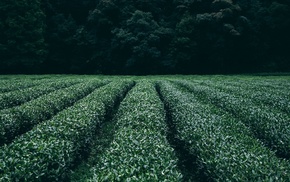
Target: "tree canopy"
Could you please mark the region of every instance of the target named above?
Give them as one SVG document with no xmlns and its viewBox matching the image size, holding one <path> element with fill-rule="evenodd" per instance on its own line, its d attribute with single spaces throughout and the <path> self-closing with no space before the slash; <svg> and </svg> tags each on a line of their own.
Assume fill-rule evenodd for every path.
<svg viewBox="0 0 290 182">
<path fill-rule="evenodd" d="M 149 1 L 141 0 L 41 0 L 0 0 L 0 73 L 69 73 L 92 74 L 134 74 L 138 75 L 153 74 L 207 74 L 257 72 L 277 72 L 290 71 L 290 35 L 290 2 L 285 0 L 186 0 L 153 0 Z"/>
</svg>

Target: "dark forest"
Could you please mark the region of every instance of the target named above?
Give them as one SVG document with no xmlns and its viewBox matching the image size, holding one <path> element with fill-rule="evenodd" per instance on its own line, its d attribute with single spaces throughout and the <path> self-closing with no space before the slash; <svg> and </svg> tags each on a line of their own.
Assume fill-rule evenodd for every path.
<svg viewBox="0 0 290 182">
<path fill-rule="evenodd" d="M 222 74 L 272 72 L 290 72 L 290 66 L 290 0 L 152 0 L 148 1 L 144 0 L 0 0 L 0 74 L 49 74 L 53 73 L 74 74 L 132 74 L 136 75 L 157 74 Z"/>
</svg>

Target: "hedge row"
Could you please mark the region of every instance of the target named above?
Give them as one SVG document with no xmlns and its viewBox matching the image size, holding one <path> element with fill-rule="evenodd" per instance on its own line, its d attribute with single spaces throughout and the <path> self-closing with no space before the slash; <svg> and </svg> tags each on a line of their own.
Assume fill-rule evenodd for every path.
<svg viewBox="0 0 290 182">
<path fill-rule="evenodd" d="M 173 150 L 166 139 L 167 127 L 165 119 L 165 114 L 164 107 L 153 84 L 148 81 L 143 80 L 138 82 L 136 86 L 131 90 L 121 104 L 116 116 L 116 126 L 117 130 L 115 133 L 114 138 L 109 147 L 99 158 L 96 166 L 92 168 L 93 177 L 86 180 L 90 181 L 179 181 L 183 178 L 177 167 L 177 159 Z"/>
<path fill-rule="evenodd" d="M 131 81 L 120 81 L 116 82 L 112 82 L 105 86 L 98 89 L 83 99 L 79 101 L 73 106 L 59 113 L 49 121 L 43 122 L 35 127 L 30 131 L 26 133 L 9 145 L 2 147 L 0 151 L 0 181 L 61 181 L 65 180 L 70 169 L 82 155 L 82 152 L 88 148 L 95 133 L 97 125 L 104 121 L 106 113 L 108 108 L 113 106 L 115 102 L 118 98 L 123 97 L 127 90 L 131 88 L 134 83 Z"/>
<path fill-rule="evenodd" d="M 268 146 L 274 151 L 281 157 L 288 158 L 290 157 L 290 118 L 286 114 L 279 112 L 275 112 L 271 109 L 268 108 L 261 105 L 257 105 L 247 98 L 241 96 L 229 94 L 218 90 L 212 87 L 199 85 L 190 83 L 185 81 L 179 81 L 178 83 L 183 86 L 189 90 L 194 94 L 197 95 L 205 101 L 213 104 L 233 114 L 237 118 L 244 122 L 248 126 L 249 126 L 255 135 L 264 143 Z"/>
<path fill-rule="evenodd" d="M 200 80 L 199 84 L 206 85 L 216 88 L 223 91 L 248 98 L 259 104 L 263 104 L 274 109 L 280 110 L 289 114 L 290 110 L 290 98 L 289 91 L 290 85 L 287 86 L 286 80 L 282 79 L 268 80 L 264 78 L 263 80 L 259 79 L 248 79 L 244 80 L 239 77 L 227 77 L 221 80 L 216 78 L 209 80 Z M 191 80 L 192 84 L 195 80 Z"/>
<path fill-rule="evenodd" d="M 200 170 L 205 173 L 209 181 L 286 181 L 290 179 L 290 165 L 284 160 L 278 159 L 272 151 L 262 145 L 259 141 L 252 137 L 250 130 L 241 122 L 233 118 L 223 111 L 210 104 L 204 104 L 197 100 L 194 95 L 181 91 L 168 82 L 159 82 L 160 92 L 164 99 L 165 103 L 168 107 L 172 116 L 172 122 L 176 125 L 177 133 L 177 137 L 181 140 L 186 142 L 190 153 L 197 157 L 197 162 L 200 166 Z"/>
<path fill-rule="evenodd" d="M 81 81 L 73 80 L 60 80 L 62 81 L 50 82 L 46 83 L 46 82 L 36 86 L 24 89 L 8 92 L 1 94 L 0 95 L 0 110 L 8 108 L 19 105 L 34 99 L 42 95 L 47 94 L 56 90 L 70 86 L 79 82 Z"/>
<path fill-rule="evenodd" d="M 104 85 L 104 83 L 100 81 L 96 80 L 88 81 L 83 83 L 77 84 L 64 89 L 58 90 L 43 96 L 19 106 L 4 110 L 0 110 L 0 146 L 6 143 L 10 142 L 17 136 L 28 131 L 36 124 L 48 119 L 54 115 L 58 112 L 71 105 L 78 100 L 82 98 L 90 93 L 96 88 L 100 86 Z"/>
<path fill-rule="evenodd" d="M 211 82 L 207 84 L 212 88 L 213 86 L 224 92 L 250 99 L 255 103 L 259 105 L 264 105 L 270 108 L 270 109 L 274 109 L 279 110 L 286 113 L 286 114 L 290 114 L 290 98 L 289 91 L 288 89 L 286 93 L 280 90 L 272 88 L 267 88 L 265 89 L 251 85 L 241 85 L 231 84 L 226 81 L 222 82 Z"/>
<path fill-rule="evenodd" d="M 233 80 L 233 83 L 241 84 L 243 86 L 248 86 L 259 89 L 259 88 L 263 90 L 272 89 L 284 91 L 287 91 L 287 87 L 289 90 L 290 85 L 289 80 L 290 82 L 289 77 L 277 77 L 273 79 L 274 78 L 261 77 L 255 78 L 257 77 L 250 77 L 249 79 L 245 80 L 240 80 L 240 78 L 238 83 L 237 82 L 237 80 Z"/>
<path fill-rule="evenodd" d="M 1 94 L 12 91 L 23 89 L 35 86 L 41 84 L 41 81 L 35 80 L 37 81 L 28 80 L 30 79 L 26 79 L 16 80 L 11 79 L 7 80 L 1 80 L 0 83 L 0 94 Z"/>
</svg>

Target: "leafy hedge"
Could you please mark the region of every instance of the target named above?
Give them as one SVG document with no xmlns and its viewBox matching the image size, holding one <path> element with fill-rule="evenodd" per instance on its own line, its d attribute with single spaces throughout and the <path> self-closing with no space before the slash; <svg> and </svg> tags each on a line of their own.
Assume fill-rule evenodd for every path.
<svg viewBox="0 0 290 182">
<path fill-rule="evenodd" d="M 155 89 L 154 84 L 153 83 L 143 80 L 138 82 L 136 86 L 131 90 L 121 104 L 116 116 L 116 125 L 117 131 L 115 132 L 114 139 L 107 150 L 100 156 L 96 166 L 91 169 L 93 172 L 93 177 L 89 181 L 180 181 L 182 176 L 177 167 L 177 159 L 173 150 L 166 139 L 167 128 L 165 120 L 165 113 L 163 105 Z"/>
<path fill-rule="evenodd" d="M 205 173 L 209 180 L 225 182 L 223 181 L 288 181 L 290 178 L 290 167 L 287 161 L 277 158 L 275 154 L 254 138 L 250 130 L 241 122 L 235 119 L 230 115 L 210 104 L 206 104 L 202 103 L 196 99 L 195 95 L 187 93 L 167 82 L 160 82 L 159 85 L 160 92 L 164 99 L 165 103 L 168 107 L 172 116 L 173 123 L 176 125 L 177 133 L 177 137 L 187 143 L 188 149 L 191 154 L 197 156 L 197 160 L 200 167 L 201 171 Z"/>
<path fill-rule="evenodd" d="M 33 128 L 32 130 L 26 133 L 9 145 L 3 146 L 0 151 L 0 181 L 64 181 L 68 172 L 77 160 L 82 157 L 82 152 L 88 148 L 96 129 L 97 125 L 104 121 L 108 108 L 112 107 L 117 99 L 124 96 L 128 89 L 132 88 L 133 82 L 131 81 L 119 81 L 117 82 L 112 82 L 105 86 L 98 89 L 83 99 L 79 101 L 73 106 L 59 113 L 50 120 L 42 123 Z"/>
<path fill-rule="evenodd" d="M 194 84 L 184 81 L 178 82 L 194 94 L 199 96 L 204 100 L 217 106 L 233 114 L 237 118 L 244 122 L 248 126 L 249 126 L 255 135 L 267 145 L 277 152 L 278 155 L 282 157 L 289 158 L 290 156 L 290 127 L 289 116 L 279 112 L 275 112 L 266 107 L 259 105 L 254 104 L 250 99 L 236 95 L 229 94 L 218 90 L 211 87 Z"/>
<path fill-rule="evenodd" d="M 42 95 L 47 94 L 56 90 L 70 86 L 79 82 L 80 81 L 74 80 L 60 80 L 62 81 L 52 82 L 45 82 L 39 85 L 25 89 L 18 90 L 1 94 L 0 95 L 0 110 L 8 108 L 19 105 L 34 99 Z"/>
<path fill-rule="evenodd" d="M 260 81 L 262 80 L 256 81 L 249 81 L 246 83 L 244 83 L 240 80 L 232 82 L 226 80 L 220 81 L 214 81 L 210 80 L 212 81 L 206 81 L 205 84 L 212 88 L 216 88 L 224 92 L 240 96 L 244 98 L 251 99 L 252 102 L 259 105 L 264 105 L 269 108 L 275 110 L 275 109 L 284 112 L 289 115 L 290 113 L 290 101 L 289 88 L 290 88 L 285 85 L 280 87 L 275 86 L 275 84 L 267 86 L 267 81 Z M 283 81 L 279 80 L 278 79 L 276 84 L 285 84 Z"/>
<path fill-rule="evenodd" d="M 15 80 L 11 78 L 7 80 L 1 80 L 0 83 L 0 94 L 21 89 L 23 89 L 35 86 L 41 84 L 41 81 L 34 81 L 27 79 Z"/>
<path fill-rule="evenodd" d="M 18 135 L 22 134 L 31 129 L 34 125 L 39 123 L 51 117 L 58 112 L 67 107 L 72 105 L 73 103 L 82 98 L 90 93 L 96 88 L 105 84 L 103 82 L 96 80 L 88 81 L 84 83 L 77 84 L 64 89 L 58 90 L 43 96 L 19 106 L 4 110 L 0 110 L 0 145 L 3 145 L 4 143 L 8 143 L 12 140 Z"/>
</svg>

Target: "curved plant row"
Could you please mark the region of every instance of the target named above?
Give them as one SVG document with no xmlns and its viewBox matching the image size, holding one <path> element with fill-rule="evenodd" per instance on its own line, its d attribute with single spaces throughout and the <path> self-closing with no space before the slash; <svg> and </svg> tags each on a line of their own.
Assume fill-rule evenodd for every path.
<svg viewBox="0 0 290 182">
<path fill-rule="evenodd" d="M 45 82 L 39 85 L 32 87 L 20 90 L 13 91 L 0 94 L 0 110 L 8 108 L 19 105 L 34 99 L 42 95 L 47 94 L 56 90 L 70 86 L 79 82 L 81 81 L 79 80 L 64 80 L 66 79 L 54 82 Z"/>
<path fill-rule="evenodd" d="M 276 151 L 277 155 L 288 159 L 290 156 L 290 127 L 289 116 L 283 113 L 279 112 L 275 112 L 267 107 L 261 105 L 257 105 L 249 99 L 244 97 L 223 92 L 208 86 L 204 86 L 196 84 L 191 83 L 186 81 L 180 81 L 177 83 L 183 86 L 187 89 L 193 94 L 198 96 L 206 102 L 211 103 L 233 114 L 237 118 L 244 122 L 248 126 L 249 126 L 255 135 L 264 143 L 268 146 L 274 151 Z"/>
<path fill-rule="evenodd" d="M 89 179 L 83 179 L 83 181 L 179 181 L 183 178 L 177 167 L 177 159 L 174 153 L 166 138 L 167 128 L 165 120 L 165 114 L 164 107 L 155 89 L 154 84 L 145 80 L 143 80 L 138 82 L 136 86 L 130 91 L 122 102 L 116 116 L 116 126 L 117 130 L 115 133 L 114 138 L 107 150 L 99 156 L 99 159 L 96 166 L 91 169 L 92 173 L 92 177 Z"/>
<path fill-rule="evenodd" d="M 7 80 L 1 80 L 0 83 L 0 94 L 21 89 L 23 89 L 35 86 L 40 84 L 44 81 L 42 80 L 37 80 L 33 81 L 28 79 L 14 80 L 11 79 Z"/>
<path fill-rule="evenodd" d="M 0 181 L 61 181 L 65 180 L 70 169 L 82 156 L 84 151 L 89 147 L 96 129 L 97 125 L 104 121 L 106 113 L 108 108 L 113 106 L 115 101 L 126 93 L 133 85 L 133 81 L 119 81 L 117 82 L 112 82 L 107 85 L 96 90 L 86 97 L 78 102 L 73 106 L 59 113 L 50 120 L 41 123 L 28 132 L 24 134 L 12 143 L 8 145 L 3 146 L 0 151 Z"/>
<path fill-rule="evenodd" d="M 290 179 L 290 167 L 287 161 L 277 158 L 274 153 L 262 145 L 259 141 L 252 137 L 252 133 L 244 124 L 228 115 L 223 111 L 210 104 L 204 104 L 197 100 L 194 95 L 182 92 L 174 86 L 168 82 L 159 82 L 159 89 L 165 103 L 168 107 L 172 116 L 172 122 L 176 125 L 177 137 L 186 142 L 188 146 L 188 150 L 194 155 L 196 155 L 200 170 L 205 173 L 209 181 L 286 181 Z"/>
<path fill-rule="evenodd" d="M 224 76 L 218 75 L 220 76 L 209 75 L 211 76 L 189 76 L 185 79 L 192 82 L 207 84 L 210 83 L 210 84 L 215 83 L 221 83 L 244 88 L 249 87 L 247 88 L 263 91 L 275 90 L 278 93 L 285 94 L 289 93 L 288 91 L 290 87 L 290 81 L 289 77 L 275 77 L 277 78 L 247 76 L 239 76 L 241 75 L 233 76 Z"/>
<path fill-rule="evenodd" d="M 265 77 L 255 78 L 253 78 L 249 77 L 252 79 L 243 80 L 237 79 L 233 80 L 233 84 L 239 84 L 243 86 L 249 86 L 255 88 L 259 88 L 263 90 L 272 89 L 274 89 L 278 91 L 288 91 L 286 90 L 290 88 L 289 77 L 288 79 L 284 79 L 288 77 L 279 78 L 275 78 L 273 79 Z M 239 78 L 238 76 L 237 78 Z"/>
<path fill-rule="evenodd" d="M 30 130 L 32 127 L 40 122 L 48 119 L 58 112 L 71 105 L 78 100 L 82 98 L 90 93 L 95 89 L 105 84 L 106 83 L 96 80 L 88 81 L 74 85 L 64 89 L 58 90 L 43 96 L 19 106 L 4 110 L 0 110 L 0 146 L 6 143 L 10 142 L 17 136 Z"/>
<path fill-rule="evenodd" d="M 271 88 L 263 89 L 260 87 L 255 87 L 248 85 L 230 84 L 229 82 L 225 81 L 220 82 L 212 81 L 207 81 L 206 84 L 207 85 L 211 88 L 216 88 L 224 92 L 231 94 L 240 96 L 244 98 L 250 99 L 255 103 L 259 105 L 264 105 L 269 108 L 279 110 L 286 113 L 286 114 L 290 114 L 290 95 L 289 90 L 283 92 L 280 90 Z M 236 82 L 234 83 L 238 83 L 240 82 Z"/>
<path fill-rule="evenodd" d="M 5 75 L 0 75 L 0 95 L 7 92 L 15 91 L 24 89 L 36 86 L 45 83 L 68 80 L 77 80 L 90 78 L 90 76 L 80 76 L 82 77 L 75 75 L 9 75 L 3 76 Z M 100 76 L 98 76 L 98 78 L 103 78 Z"/>
</svg>

